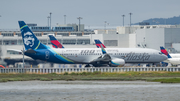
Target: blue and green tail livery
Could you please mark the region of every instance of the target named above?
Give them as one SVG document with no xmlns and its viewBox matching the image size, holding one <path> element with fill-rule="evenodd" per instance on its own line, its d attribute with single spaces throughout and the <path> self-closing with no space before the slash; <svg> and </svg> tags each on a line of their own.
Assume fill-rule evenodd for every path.
<svg viewBox="0 0 180 101">
<path fill-rule="evenodd" d="M 23 41 L 26 51 L 25 50 L 25 55 L 26 55 L 34 59 L 38 59 L 50 62 L 57 63 L 62 63 L 66 64 L 66 63 L 70 64 L 74 64 L 74 61 L 71 60 L 59 54 L 53 49 L 52 49 L 45 45 L 41 43 L 31 30 L 29 28 L 24 21 L 18 21 L 20 28 L 22 36 Z"/>
<path fill-rule="evenodd" d="M 20 28 L 21 32 L 24 45 L 26 50 L 31 49 L 35 50 L 38 49 L 46 49 L 47 47 L 41 43 L 29 28 L 24 21 L 18 21 Z"/>
<path fill-rule="evenodd" d="M 172 58 L 164 47 L 161 46 L 160 48 L 162 53 L 166 55 L 168 58 Z"/>
<path fill-rule="evenodd" d="M 106 51 L 102 45 L 100 45 L 101 49 L 103 54 L 106 54 Z"/>
</svg>

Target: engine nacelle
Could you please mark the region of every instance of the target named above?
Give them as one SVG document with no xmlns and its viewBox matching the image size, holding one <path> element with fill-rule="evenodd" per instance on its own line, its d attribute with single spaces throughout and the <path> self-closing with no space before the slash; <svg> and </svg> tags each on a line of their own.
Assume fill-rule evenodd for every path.
<svg viewBox="0 0 180 101">
<path fill-rule="evenodd" d="M 124 59 L 115 58 L 111 60 L 110 66 L 116 67 L 119 66 L 124 66 L 125 64 L 125 63 Z"/>
</svg>

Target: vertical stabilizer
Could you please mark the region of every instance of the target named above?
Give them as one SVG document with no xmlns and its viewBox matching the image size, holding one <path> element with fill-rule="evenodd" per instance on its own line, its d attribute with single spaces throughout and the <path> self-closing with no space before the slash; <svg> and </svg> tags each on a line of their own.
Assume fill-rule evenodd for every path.
<svg viewBox="0 0 180 101">
<path fill-rule="evenodd" d="M 49 35 L 49 37 L 53 47 L 56 48 L 64 48 L 64 47 L 53 35 Z"/>
<path fill-rule="evenodd" d="M 166 55 L 168 58 L 172 58 L 164 47 L 161 46 L 160 48 L 162 53 Z"/>
<path fill-rule="evenodd" d="M 31 49 L 35 50 L 38 49 L 43 49 L 48 48 L 40 42 L 34 34 L 29 28 L 24 21 L 18 21 L 21 32 L 24 45 L 26 50 Z"/>
<path fill-rule="evenodd" d="M 97 39 L 95 40 L 94 40 L 96 44 L 97 48 L 101 48 L 101 44 L 103 46 L 103 48 L 106 48 L 104 44 L 102 44 L 103 43 L 99 40 Z"/>
</svg>

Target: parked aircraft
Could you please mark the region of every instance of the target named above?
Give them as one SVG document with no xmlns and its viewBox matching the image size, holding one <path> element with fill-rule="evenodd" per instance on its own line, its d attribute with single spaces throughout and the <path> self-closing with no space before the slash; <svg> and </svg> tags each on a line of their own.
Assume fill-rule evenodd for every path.
<svg viewBox="0 0 180 101">
<path fill-rule="evenodd" d="M 19 21 L 19 24 L 22 36 L 23 42 L 24 42 L 25 50 L 24 54 L 34 59 L 38 59 L 46 61 L 55 63 L 68 64 L 90 64 L 94 66 L 100 66 L 104 65 L 115 66 L 124 65 L 124 63 L 158 63 L 167 59 L 167 56 L 166 56 L 159 51 L 153 49 L 135 48 L 107 48 L 106 50 L 109 55 L 112 58 L 105 63 L 101 63 L 101 61 L 106 61 L 102 58 L 104 57 L 100 48 L 55 48 L 51 48 L 41 43 L 29 28 L 25 23 L 24 21 Z"/>
<path fill-rule="evenodd" d="M 180 63 L 180 58 L 174 58 L 170 55 L 169 54 L 164 47 L 161 46 L 160 48 L 162 53 L 166 55 L 168 58 L 168 59 L 163 62 L 165 62 L 170 63 L 174 65 L 179 65 Z M 176 57 L 175 54 L 172 56 Z M 177 57 L 178 57 L 178 56 L 177 55 Z"/>
</svg>

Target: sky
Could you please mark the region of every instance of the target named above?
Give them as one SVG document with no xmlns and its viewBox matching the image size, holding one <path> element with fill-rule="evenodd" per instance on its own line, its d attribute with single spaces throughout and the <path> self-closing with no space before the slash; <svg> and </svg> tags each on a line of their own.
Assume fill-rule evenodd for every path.
<svg viewBox="0 0 180 101">
<path fill-rule="evenodd" d="M 51 26 L 56 26 L 57 24 L 61 25 L 64 24 L 64 15 L 66 15 L 66 25 L 67 23 L 71 24 L 74 23 L 78 24 L 79 22 L 78 17 L 82 17 L 81 21 L 81 24 L 85 24 L 85 28 L 93 28 L 100 27 L 104 28 L 105 22 L 110 23 L 105 26 L 108 28 L 112 28 L 118 26 L 122 26 L 123 24 L 123 19 L 122 15 L 125 15 L 124 20 L 124 25 L 127 26 L 130 24 L 130 17 L 129 13 L 132 13 L 131 18 L 131 23 L 135 23 L 152 18 L 167 18 L 180 15 L 179 11 L 180 9 L 180 0 L 0 0 L 0 29 L 19 29 L 18 21 L 21 20 L 25 21 L 27 23 L 35 23 L 39 26 L 47 26 L 48 24 L 48 18 L 46 18 L 50 15 L 49 13 L 51 12 Z"/>
</svg>

